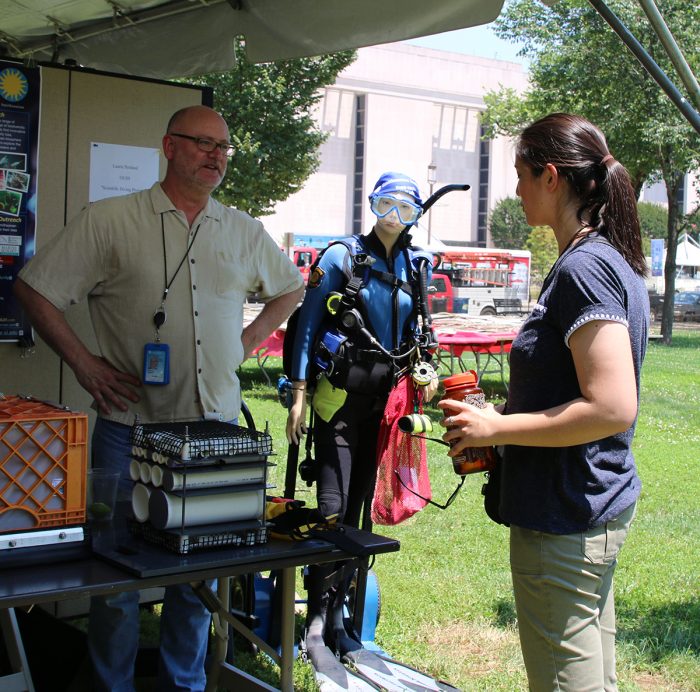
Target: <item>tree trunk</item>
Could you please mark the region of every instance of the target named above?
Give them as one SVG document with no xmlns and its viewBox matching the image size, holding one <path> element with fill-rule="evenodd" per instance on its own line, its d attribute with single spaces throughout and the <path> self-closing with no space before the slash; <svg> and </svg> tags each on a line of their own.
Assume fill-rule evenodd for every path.
<svg viewBox="0 0 700 692">
<path fill-rule="evenodd" d="M 678 190 L 683 181 L 683 175 L 675 171 L 668 175 L 663 175 L 667 194 L 668 209 L 666 257 L 664 269 L 665 288 L 661 327 L 662 342 L 667 345 L 671 345 L 672 339 L 676 268 L 676 257 L 678 241 L 678 225 L 679 213 L 677 201 Z"/>
</svg>

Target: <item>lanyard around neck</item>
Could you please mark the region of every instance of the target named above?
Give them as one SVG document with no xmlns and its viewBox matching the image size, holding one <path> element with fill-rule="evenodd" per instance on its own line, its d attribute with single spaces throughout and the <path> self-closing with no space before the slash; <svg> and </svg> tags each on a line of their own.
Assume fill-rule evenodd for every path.
<svg viewBox="0 0 700 692">
<path fill-rule="evenodd" d="M 202 221 L 199 222 L 186 249 L 186 250 L 170 280 L 168 280 L 167 253 L 166 249 L 164 225 L 164 211 L 161 215 L 161 227 L 164 275 L 164 290 L 162 296 L 160 307 L 155 312 L 153 316 L 153 320 L 156 330 L 156 340 L 158 340 L 158 332 L 165 322 L 167 318 L 167 314 L 165 310 L 165 303 L 170 289 L 183 264 L 187 258 L 198 234 Z"/>
</svg>

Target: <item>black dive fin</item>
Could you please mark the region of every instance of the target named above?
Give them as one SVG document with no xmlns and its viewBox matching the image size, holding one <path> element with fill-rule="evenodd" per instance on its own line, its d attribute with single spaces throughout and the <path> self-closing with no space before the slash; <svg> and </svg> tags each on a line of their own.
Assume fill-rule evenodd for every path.
<svg viewBox="0 0 700 692">
<path fill-rule="evenodd" d="M 322 646 L 317 646 L 304 652 L 307 660 L 312 667 L 316 682 L 321 692 L 375 692 L 381 688 L 368 680 L 345 667 L 340 662 L 328 647 Z"/>
</svg>

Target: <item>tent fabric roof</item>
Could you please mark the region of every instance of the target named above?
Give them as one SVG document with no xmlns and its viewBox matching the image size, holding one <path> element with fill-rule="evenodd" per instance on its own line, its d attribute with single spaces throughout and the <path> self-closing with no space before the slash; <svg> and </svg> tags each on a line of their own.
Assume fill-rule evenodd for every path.
<svg viewBox="0 0 700 692">
<path fill-rule="evenodd" d="M 235 64 L 232 38 L 244 36 L 248 58 L 256 62 L 315 55 L 380 43 L 392 42 L 491 22 L 499 15 L 504 0 L 442 0 L 427 7 L 424 0 L 319 0 L 120 0 L 0 0 L 0 48 L 5 55 L 26 60 L 61 62 L 70 59 L 85 67 L 162 79 L 226 70 Z"/>
<path fill-rule="evenodd" d="M 676 255 L 676 266 L 700 266 L 700 245 L 691 237 L 687 234 L 683 234 L 679 239 Z"/>
</svg>

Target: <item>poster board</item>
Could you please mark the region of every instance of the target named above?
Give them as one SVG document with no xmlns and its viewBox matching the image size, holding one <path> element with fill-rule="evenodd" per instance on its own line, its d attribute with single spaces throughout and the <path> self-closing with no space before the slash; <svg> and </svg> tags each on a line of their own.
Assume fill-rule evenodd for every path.
<svg viewBox="0 0 700 692">
<path fill-rule="evenodd" d="M 40 69 L 36 67 L 26 67 L 10 61 L 0 59 L 0 342 L 18 342 L 32 331 L 25 314 L 13 296 L 12 287 L 14 280 L 24 264 L 26 249 L 34 249 L 36 218 L 37 162 L 39 125 L 40 91 Z"/>
</svg>

